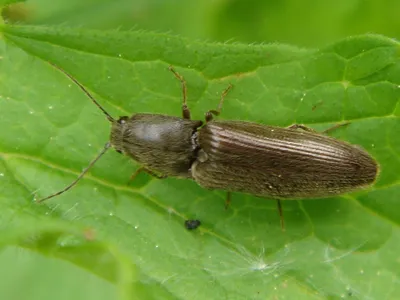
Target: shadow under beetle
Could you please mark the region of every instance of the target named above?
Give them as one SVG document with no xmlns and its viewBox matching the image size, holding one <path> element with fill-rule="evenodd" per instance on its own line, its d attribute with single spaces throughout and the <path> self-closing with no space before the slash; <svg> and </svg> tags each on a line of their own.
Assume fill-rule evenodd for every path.
<svg viewBox="0 0 400 300">
<path fill-rule="evenodd" d="M 365 151 L 359 147 L 318 133 L 303 125 L 295 124 L 287 128 L 277 127 L 242 121 L 215 121 L 212 117 L 220 114 L 225 97 L 232 88 L 231 84 L 222 94 L 217 109 L 205 113 L 205 124 L 200 120 L 192 120 L 187 103 L 187 89 L 185 79 L 171 67 L 168 68 L 181 83 L 183 96 L 182 111 L 182 118 L 159 114 L 140 113 L 130 116 L 122 116 L 117 120 L 107 113 L 104 109 L 79 82 L 60 68 L 55 66 L 79 86 L 92 101 L 106 116 L 112 125 L 110 139 L 101 152 L 82 172 L 75 181 L 62 190 L 37 201 L 41 202 L 61 194 L 73 187 L 110 147 L 114 147 L 116 151 L 132 158 L 142 165 L 132 176 L 131 180 L 142 171 L 158 178 L 165 178 L 169 176 L 193 179 L 203 188 L 224 190 L 228 191 L 226 205 L 230 203 L 230 192 L 239 192 L 276 199 L 283 230 L 284 226 L 280 199 L 319 198 L 342 194 L 371 185 L 376 179 L 379 167 L 375 160 Z"/>
</svg>

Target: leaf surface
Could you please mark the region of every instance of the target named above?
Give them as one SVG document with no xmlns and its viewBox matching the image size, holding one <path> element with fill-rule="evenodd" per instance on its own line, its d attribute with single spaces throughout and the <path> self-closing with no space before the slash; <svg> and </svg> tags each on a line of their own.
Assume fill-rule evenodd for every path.
<svg viewBox="0 0 400 300">
<path fill-rule="evenodd" d="M 1 227 L 11 232 L 1 240 L 5 244 L 16 244 L 72 261 L 113 282 L 119 283 L 126 297 L 177 299 L 288 299 L 333 299 L 350 296 L 361 299 L 394 298 L 399 295 L 400 266 L 398 260 L 400 212 L 398 208 L 400 167 L 400 76 L 399 43 L 381 36 L 367 35 L 345 39 L 320 50 L 307 50 L 279 44 L 264 45 L 214 44 L 193 41 L 173 36 L 139 31 L 95 31 L 57 27 L 3 26 L 2 59 L 0 63 L 0 127 L 0 186 Z M 377 183 L 370 189 L 334 198 L 283 202 L 286 232 L 281 231 L 275 201 L 233 193 L 231 208 L 224 210 L 225 192 L 204 190 L 193 181 L 170 178 L 158 181 L 143 173 L 129 186 L 129 177 L 138 167 L 137 163 L 110 150 L 73 190 L 40 206 L 32 202 L 34 193 L 43 198 L 71 183 L 108 140 L 110 127 L 104 116 L 71 81 L 47 62 L 58 65 L 82 83 L 114 117 L 143 112 L 160 113 L 179 116 L 182 98 L 180 84 L 167 68 L 172 64 L 185 77 L 188 87 L 188 102 L 194 119 L 203 119 L 203 112 L 216 108 L 221 92 L 231 83 L 235 86 L 226 99 L 220 119 L 243 120 L 282 126 L 301 122 L 321 131 L 339 122 L 350 121 L 350 125 L 335 131 L 331 135 L 363 147 L 380 163 L 381 171 Z M 199 219 L 203 224 L 195 231 L 187 231 L 183 225 L 185 219 Z M 27 236 L 35 242 L 26 243 Z M 111 274 L 126 274 L 122 276 L 107 276 Z"/>
</svg>

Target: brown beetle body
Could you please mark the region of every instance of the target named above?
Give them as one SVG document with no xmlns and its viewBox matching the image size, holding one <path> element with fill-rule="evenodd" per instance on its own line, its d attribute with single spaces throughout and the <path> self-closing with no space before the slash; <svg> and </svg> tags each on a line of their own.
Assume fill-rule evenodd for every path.
<svg viewBox="0 0 400 300">
<path fill-rule="evenodd" d="M 378 165 L 370 155 L 358 147 L 315 132 L 303 125 L 293 125 L 289 128 L 267 126 L 254 123 L 237 121 L 213 121 L 213 115 L 219 115 L 224 99 L 231 86 L 223 92 L 217 110 L 211 110 L 206 113 L 206 124 L 198 120 L 191 120 L 186 101 L 186 82 L 171 66 L 170 69 L 181 82 L 183 91 L 182 118 L 157 114 L 135 114 L 131 117 L 123 116 L 117 120 L 110 116 L 80 83 L 60 69 L 78 85 L 103 112 L 112 124 L 110 139 L 102 151 L 89 165 L 74 182 L 62 190 L 38 201 L 40 202 L 61 194 L 76 184 L 99 158 L 112 146 L 119 152 L 131 157 L 142 165 L 132 177 L 143 171 L 159 178 L 164 178 L 169 176 L 191 178 L 204 188 L 226 190 L 228 194 L 227 203 L 231 200 L 229 192 L 240 192 L 277 199 L 283 229 L 283 220 L 279 199 L 314 198 L 341 194 L 371 185 L 376 179 L 378 172 Z"/>
</svg>

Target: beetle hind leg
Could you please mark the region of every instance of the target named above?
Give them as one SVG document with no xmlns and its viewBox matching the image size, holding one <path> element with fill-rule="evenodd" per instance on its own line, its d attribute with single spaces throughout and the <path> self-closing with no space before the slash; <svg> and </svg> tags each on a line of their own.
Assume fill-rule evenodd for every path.
<svg viewBox="0 0 400 300">
<path fill-rule="evenodd" d="M 325 134 L 327 133 L 335 130 L 341 127 L 342 127 L 346 126 L 350 124 L 350 122 L 346 122 L 342 123 L 336 124 L 328 128 L 321 132 Z"/>
<path fill-rule="evenodd" d="M 297 129 L 301 129 L 308 132 L 317 133 L 314 129 L 311 128 L 306 126 L 303 124 L 293 124 L 287 127 L 287 128 L 295 130 Z"/>
<path fill-rule="evenodd" d="M 314 133 L 318 133 L 317 131 L 313 129 L 302 124 L 293 124 L 287 127 L 287 128 L 296 130 L 297 129 L 301 129 L 305 131 Z M 341 127 L 346 126 L 350 124 L 350 122 L 345 122 L 343 123 L 337 124 L 332 126 L 327 129 L 324 130 L 320 133 L 326 134 L 329 132 L 333 131 Z"/>
</svg>

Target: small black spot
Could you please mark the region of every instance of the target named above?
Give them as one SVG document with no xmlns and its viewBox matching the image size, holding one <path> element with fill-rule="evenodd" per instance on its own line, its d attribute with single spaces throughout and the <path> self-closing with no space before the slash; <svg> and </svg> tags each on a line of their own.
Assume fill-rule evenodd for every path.
<svg viewBox="0 0 400 300">
<path fill-rule="evenodd" d="M 116 150 L 117 153 L 122 154 L 122 151 L 120 150 Z"/>
<path fill-rule="evenodd" d="M 197 228 L 201 225 L 201 222 L 198 220 L 186 220 L 184 224 L 186 228 L 186 229 L 191 230 L 193 230 Z"/>
</svg>

